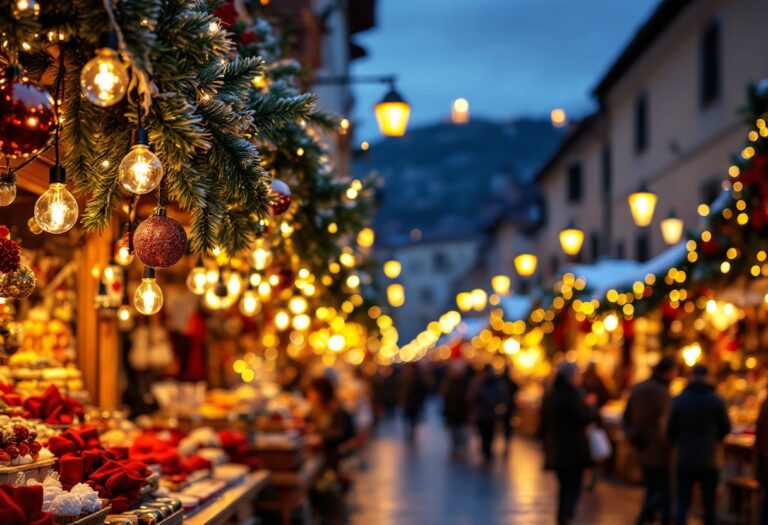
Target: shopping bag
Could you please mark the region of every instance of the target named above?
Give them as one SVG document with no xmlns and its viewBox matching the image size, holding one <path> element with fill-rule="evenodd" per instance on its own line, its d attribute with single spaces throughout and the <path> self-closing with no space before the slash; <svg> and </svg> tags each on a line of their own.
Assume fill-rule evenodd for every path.
<svg viewBox="0 0 768 525">
<path fill-rule="evenodd" d="M 600 463 L 611 457 L 613 450 L 611 442 L 605 430 L 596 425 L 591 425 L 587 427 L 587 437 L 590 449 L 591 457 L 594 463 Z"/>
</svg>

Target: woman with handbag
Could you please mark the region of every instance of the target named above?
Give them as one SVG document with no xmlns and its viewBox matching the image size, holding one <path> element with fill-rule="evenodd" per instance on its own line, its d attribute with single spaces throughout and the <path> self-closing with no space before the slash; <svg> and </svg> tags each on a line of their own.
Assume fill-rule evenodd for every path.
<svg viewBox="0 0 768 525">
<path fill-rule="evenodd" d="M 594 409 L 586 403 L 581 387 L 581 375 L 577 366 L 569 362 L 561 362 L 557 367 L 553 384 L 544 395 L 541 411 L 541 433 L 543 441 L 545 457 L 545 468 L 554 470 L 557 476 L 559 487 L 557 525 L 570 525 L 574 518 L 576 506 L 581 493 L 584 470 L 592 464 L 587 428 L 596 418 Z"/>
</svg>

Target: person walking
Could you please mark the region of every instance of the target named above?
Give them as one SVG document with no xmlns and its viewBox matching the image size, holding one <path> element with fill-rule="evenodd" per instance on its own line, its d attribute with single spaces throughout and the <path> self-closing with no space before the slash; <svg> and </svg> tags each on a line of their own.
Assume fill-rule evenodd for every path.
<svg viewBox="0 0 768 525">
<path fill-rule="evenodd" d="M 561 362 L 557 367 L 553 383 L 543 397 L 541 411 L 541 436 L 543 440 L 545 460 L 545 468 L 555 471 L 559 483 L 557 517 L 557 525 L 569 525 L 573 522 L 576 506 L 580 497 L 584 470 L 592 464 L 586 432 L 587 426 L 595 420 L 595 411 L 586 403 L 581 387 L 581 375 L 577 366 L 569 362 Z"/>
<path fill-rule="evenodd" d="M 766 399 L 761 406 L 756 426 L 755 446 L 755 450 L 757 462 L 756 469 L 757 479 L 760 485 L 760 506 L 759 525 L 768 525 L 768 399 Z"/>
<path fill-rule="evenodd" d="M 474 423 L 477 427 L 481 442 L 481 451 L 484 465 L 488 465 L 493 457 L 492 448 L 495 435 L 496 422 L 502 410 L 502 406 L 506 397 L 503 386 L 490 364 L 486 364 L 475 379 L 471 388 L 470 399 Z"/>
<path fill-rule="evenodd" d="M 421 419 L 424 404 L 428 394 L 428 385 L 423 373 L 419 368 L 416 362 L 409 362 L 403 371 L 400 384 L 401 404 L 406 423 L 406 435 L 409 442 L 415 441 L 417 426 Z"/>
<path fill-rule="evenodd" d="M 623 417 L 623 427 L 625 436 L 637 453 L 643 472 L 645 493 L 640 513 L 636 521 L 636 525 L 645 525 L 654 523 L 658 515 L 662 525 L 669 525 L 671 518 L 670 470 L 671 456 L 670 449 L 666 436 L 666 425 L 671 403 L 669 385 L 676 376 L 678 369 L 676 361 L 669 357 L 664 357 L 656 364 L 650 378 L 634 386 L 630 394 Z"/>
<path fill-rule="evenodd" d="M 722 439 L 732 430 L 725 402 L 716 393 L 714 388 L 708 381 L 709 372 L 704 364 L 696 364 L 691 371 L 691 378 L 687 386 L 679 396 L 673 400 L 667 428 L 667 438 L 676 451 L 677 463 L 677 525 L 685 525 L 692 498 L 693 486 L 699 484 L 701 488 L 704 511 L 704 525 L 716 525 L 716 490 L 719 479 L 719 473 Z"/>
<path fill-rule="evenodd" d="M 451 456 L 455 459 L 461 456 L 465 450 L 466 427 L 469 411 L 468 394 L 468 383 L 465 370 L 466 366 L 463 361 L 456 361 L 449 366 L 448 372 L 442 386 L 443 408 L 443 417 L 451 439 Z"/>
<path fill-rule="evenodd" d="M 514 418 L 517 412 L 516 395 L 519 390 L 519 386 L 512 376 L 512 372 L 508 364 L 506 365 L 500 379 L 504 387 L 504 392 L 506 396 L 503 407 L 503 412 L 501 416 L 501 423 L 504 430 L 505 442 L 504 454 L 507 455 L 509 454 L 514 427 Z"/>
</svg>

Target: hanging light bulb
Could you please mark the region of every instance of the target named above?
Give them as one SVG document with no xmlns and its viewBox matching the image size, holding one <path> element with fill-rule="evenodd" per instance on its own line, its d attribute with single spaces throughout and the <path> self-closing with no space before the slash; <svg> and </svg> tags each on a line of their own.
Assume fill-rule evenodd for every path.
<svg viewBox="0 0 768 525">
<path fill-rule="evenodd" d="M 379 128 L 381 133 L 386 136 L 402 136 L 405 134 L 410 114 L 410 107 L 395 89 L 392 84 L 380 103 L 375 105 L 375 113 Z"/>
<path fill-rule="evenodd" d="M 104 281 L 107 285 L 111 285 L 115 282 L 122 277 L 121 269 L 116 263 L 114 259 L 110 259 L 110 260 L 103 270 L 102 275 Z"/>
<path fill-rule="evenodd" d="M 207 271 L 202 262 L 202 257 L 198 257 L 197 262 L 188 275 L 186 281 L 186 285 L 190 292 L 196 295 L 202 295 L 205 293 L 209 286 Z"/>
<path fill-rule="evenodd" d="M 530 277 L 535 273 L 537 266 L 537 257 L 533 254 L 528 253 L 524 254 L 521 254 L 515 257 L 514 261 L 514 265 L 519 275 L 523 277 Z"/>
<path fill-rule="evenodd" d="M 251 317 L 257 314 L 261 309 L 261 303 L 257 293 L 249 286 L 244 292 L 239 303 L 239 309 L 242 314 L 247 317 Z"/>
<path fill-rule="evenodd" d="M 141 282 L 134 293 L 134 305 L 137 311 L 144 315 L 153 315 L 159 312 L 163 305 L 163 293 L 155 278 L 155 270 L 145 266 L 144 275 Z"/>
<path fill-rule="evenodd" d="M 163 176 L 164 170 L 162 164 L 156 155 L 150 151 L 148 135 L 144 128 L 139 127 L 134 131 L 133 144 L 130 150 L 121 161 L 118 170 L 119 181 L 123 189 L 132 193 L 142 195 L 150 192 L 158 186 Z"/>
<path fill-rule="evenodd" d="M 572 222 L 564 229 L 560 231 L 559 238 L 562 250 L 566 255 L 573 256 L 578 255 L 582 247 L 584 240 L 584 232 L 576 227 L 574 221 L 570 221 Z"/>
<path fill-rule="evenodd" d="M 657 195 L 649 191 L 644 183 L 642 184 L 638 191 L 628 196 L 628 201 L 633 219 L 637 226 L 642 227 L 646 227 L 651 224 L 657 200 Z"/>
<path fill-rule="evenodd" d="M 129 330 L 132 326 L 132 318 L 133 316 L 129 301 L 127 290 L 127 286 L 126 286 L 122 297 L 121 304 L 117 311 L 117 315 L 118 325 L 122 330 Z"/>
<path fill-rule="evenodd" d="M 128 73 L 117 52 L 118 48 L 118 41 L 116 33 L 109 32 L 100 34 L 98 50 L 95 57 L 85 64 L 80 74 L 80 84 L 83 95 L 92 103 L 98 106 L 105 107 L 111 106 L 119 102 L 124 97 L 129 81 Z"/>
<path fill-rule="evenodd" d="M 669 216 L 665 219 L 661 221 L 660 225 L 662 236 L 667 244 L 673 245 L 678 243 L 682 237 L 684 226 L 682 219 L 678 218 L 673 210 L 671 210 Z"/>
<path fill-rule="evenodd" d="M 12 175 L 10 175 L 7 177 L 0 178 L 0 206 L 7 206 L 14 202 L 17 194 L 17 188 Z"/>
<path fill-rule="evenodd" d="M 130 244 L 130 238 L 131 232 L 129 231 L 118 239 L 115 245 L 115 262 L 123 267 L 127 267 L 131 265 L 135 258 L 135 255 L 132 250 Z"/>
<path fill-rule="evenodd" d="M 254 249 L 251 254 L 252 262 L 254 269 L 258 271 L 262 271 L 268 267 L 272 263 L 273 255 L 265 239 L 260 238 L 255 241 Z"/>
<path fill-rule="evenodd" d="M 40 196 L 35 204 L 34 211 L 34 217 L 41 228 L 48 233 L 59 234 L 66 232 L 74 226 L 78 216 L 78 205 L 76 200 L 66 188 L 66 175 L 64 167 L 59 164 L 54 164 L 50 169 L 49 175 L 50 188 Z"/>
</svg>

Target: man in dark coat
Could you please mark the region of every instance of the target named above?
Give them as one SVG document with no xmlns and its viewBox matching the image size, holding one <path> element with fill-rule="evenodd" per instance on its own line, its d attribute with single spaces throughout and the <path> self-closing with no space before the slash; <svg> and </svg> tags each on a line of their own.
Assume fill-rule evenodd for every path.
<svg viewBox="0 0 768 525">
<path fill-rule="evenodd" d="M 575 508 L 581 493 L 582 481 L 584 470 L 592 464 L 585 428 L 596 419 L 594 410 L 586 404 L 581 387 L 581 376 L 578 368 L 574 363 L 563 362 L 558 365 L 553 384 L 543 397 L 541 412 L 541 433 L 544 445 L 545 467 L 556 472 L 559 484 L 557 525 L 568 525 L 572 523 L 575 513 Z"/>
<path fill-rule="evenodd" d="M 481 442 L 481 451 L 484 465 L 488 465 L 492 459 L 493 453 L 492 448 L 495 435 L 496 422 L 503 409 L 503 405 L 507 397 L 505 393 L 505 387 L 495 373 L 491 365 L 487 363 L 473 381 L 470 390 L 470 402 L 472 410 L 472 417 L 477 427 Z"/>
<path fill-rule="evenodd" d="M 672 358 L 664 357 L 657 363 L 650 378 L 638 384 L 632 389 L 623 417 L 623 425 L 626 438 L 636 451 L 643 470 L 645 494 L 641 511 L 636 521 L 637 525 L 653 524 L 658 513 L 662 525 L 669 525 L 671 517 L 670 482 L 670 449 L 666 436 L 665 428 L 671 403 L 671 397 L 668 386 L 677 374 L 677 364 Z"/>
<path fill-rule="evenodd" d="M 708 370 L 706 366 L 697 363 L 692 369 L 689 384 L 679 396 L 673 400 L 667 430 L 667 436 L 671 445 L 675 447 L 677 459 L 677 525 L 685 525 L 692 497 L 693 487 L 697 482 L 701 485 L 702 499 L 704 507 L 704 525 L 716 525 L 716 490 L 719 478 L 719 470 L 722 453 L 721 448 L 722 439 L 732 430 L 725 402 L 716 393 L 714 388 L 708 381 Z"/>
</svg>

